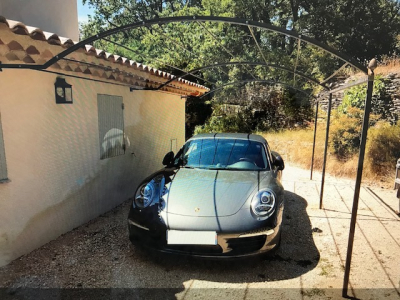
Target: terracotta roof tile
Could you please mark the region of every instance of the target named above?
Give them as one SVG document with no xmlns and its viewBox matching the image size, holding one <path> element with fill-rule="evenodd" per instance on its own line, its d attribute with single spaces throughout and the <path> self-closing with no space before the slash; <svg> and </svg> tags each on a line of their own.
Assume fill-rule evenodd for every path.
<svg viewBox="0 0 400 300">
<path fill-rule="evenodd" d="M 8 52 L 5 56 L 8 60 L 12 61 L 16 61 L 19 60 L 18 56 L 15 54 L 11 52 Z"/>
<path fill-rule="evenodd" d="M 34 61 L 31 56 L 27 55 L 22 59 L 23 62 L 28 63 L 35 63 L 35 59 Z"/>
<path fill-rule="evenodd" d="M 43 32 L 38 30 L 39 31 L 33 31 L 30 35 L 31 38 L 35 40 L 46 41 L 47 41 L 45 36 Z"/>
<path fill-rule="evenodd" d="M 60 40 L 62 45 L 65 47 L 70 47 L 74 45 L 74 42 L 70 39 L 69 38 L 59 37 Z"/>
<path fill-rule="evenodd" d="M 70 65 L 66 65 L 64 68 L 65 71 L 74 71 L 72 70 Z"/>
<path fill-rule="evenodd" d="M 50 50 L 46 49 L 44 49 L 46 50 L 42 52 L 42 56 L 49 59 L 53 57 L 54 57 L 54 55 Z"/>
<path fill-rule="evenodd" d="M 96 49 L 95 48 L 96 54 L 96 56 L 99 57 L 105 57 L 105 51 L 104 50 Z"/>
<path fill-rule="evenodd" d="M 59 63 L 56 63 L 52 65 L 52 67 L 58 69 L 62 69 L 62 68 Z"/>
<path fill-rule="evenodd" d="M 20 50 L 24 51 L 24 50 L 23 46 L 19 43 L 15 41 L 11 41 L 11 42 L 7 44 L 8 48 L 12 51 Z"/>
<path fill-rule="evenodd" d="M 26 53 L 30 55 L 40 55 L 40 54 L 39 50 L 34 46 L 33 45 L 29 46 L 26 50 Z"/>
<path fill-rule="evenodd" d="M 22 61 L 26 63 L 44 63 L 43 59 L 47 60 L 57 55 L 53 52 L 59 53 L 65 48 L 70 47 L 77 43 L 66 37 L 61 37 L 54 33 L 46 32 L 37 27 L 28 26 L 21 22 L 9 20 L 0 15 L 0 29 L 7 29 L 15 34 L 28 36 L 33 40 L 46 42 L 53 46 L 61 46 L 62 48 L 57 52 L 52 48 L 39 51 L 37 45 L 33 43 L 24 48 L 19 41 L 13 40 L 7 43 L 0 39 L 0 54 L 5 53 L 6 58 L 11 61 Z M 159 70 L 121 56 L 109 53 L 101 49 L 97 49 L 91 45 L 85 45 L 83 49 L 78 49 L 75 53 L 81 53 L 101 59 L 110 63 L 116 63 L 135 70 L 146 72 L 151 76 L 155 76 L 163 79 L 149 85 L 155 87 L 161 83 L 177 77 L 169 73 Z M 122 76 L 134 76 L 141 80 L 145 80 L 143 77 L 115 68 L 117 73 L 110 73 L 108 75 L 101 69 L 79 65 L 78 63 L 69 62 L 65 64 L 60 61 L 51 67 L 61 68 L 67 71 L 81 72 L 105 78 L 129 82 L 129 79 Z M 172 83 L 170 87 L 165 87 L 165 90 L 173 90 L 175 89 L 182 90 L 182 84 L 196 87 L 204 92 L 208 91 L 209 89 L 201 85 L 180 78 Z M 97 65 L 112 70 L 113 67 L 101 64 L 97 61 Z M 148 85 L 135 81 L 135 85 L 140 86 Z M 8 49 L 3 48 L 6 43 Z M 199 93 L 199 90 L 194 93 Z"/>
</svg>

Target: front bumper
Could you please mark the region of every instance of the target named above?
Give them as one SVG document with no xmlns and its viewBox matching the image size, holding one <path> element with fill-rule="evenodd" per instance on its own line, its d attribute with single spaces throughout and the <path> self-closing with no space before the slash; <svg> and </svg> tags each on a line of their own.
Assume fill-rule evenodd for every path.
<svg viewBox="0 0 400 300">
<path fill-rule="evenodd" d="M 153 249 L 162 252 L 208 258 L 227 258 L 253 256 L 268 252 L 273 249 L 278 245 L 280 237 L 280 224 L 274 228 L 261 228 L 252 231 L 236 233 L 217 233 L 217 245 L 171 245 L 167 244 L 166 235 L 166 228 L 151 229 L 128 218 L 129 234 L 130 239 L 133 244 Z"/>
</svg>

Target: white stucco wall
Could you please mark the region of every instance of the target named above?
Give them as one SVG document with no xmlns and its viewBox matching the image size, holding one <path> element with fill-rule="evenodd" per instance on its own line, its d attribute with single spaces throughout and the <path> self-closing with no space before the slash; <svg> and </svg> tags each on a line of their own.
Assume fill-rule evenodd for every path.
<svg viewBox="0 0 400 300">
<path fill-rule="evenodd" d="M 184 143 L 185 101 L 177 95 L 151 91 L 138 91 L 130 92 L 128 87 L 119 86 L 66 77 L 67 82 L 72 84 L 74 103 L 70 105 L 55 104 L 54 85 L 56 75 L 28 70 L 3 70 L 0 75 L 0 109 L 3 131 L 9 182 L 0 184 L 0 266 L 46 243 L 64 233 L 90 220 L 132 197 L 137 184 L 146 176 L 162 167 L 161 161 L 166 152 L 170 151 L 171 140 L 176 138 L 178 147 Z M 130 143 L 125 155 L 100 160 L 98 124 L 97 94 L 122 95 L 125 106 L 124 114 L 125 132 Z"/>
<path fill-rule="evenodd" d="M 37 27 L 45 31 L 56 33 L 57 35 L 69 38 L 75 41 L 79 41 L 78 13 L 77 12 L 77 0 L 0 0 L 0 15 L 8 19 L 19 21 L 27 25 Z"/>
</svg>

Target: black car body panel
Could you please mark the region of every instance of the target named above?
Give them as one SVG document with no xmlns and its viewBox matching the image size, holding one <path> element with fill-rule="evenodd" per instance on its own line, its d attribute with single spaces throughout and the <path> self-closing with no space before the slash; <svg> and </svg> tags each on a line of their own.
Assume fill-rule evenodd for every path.
<svg viewBox="0 0 400 300">
<path fill-rule="evenodd" d="M 205 257 L 237 257 L 255 255 L 269 251 L 279 245 L 284 204 L 283 188 L 280 182 L 284 161 L 275 153 L 271 154 L 267 142 L 260 136 L 241 134 L 213 134 L 196 136 L 185 144 L 193 148 L 184 147 L 178 152 L 173 163 L 149 176 L 139 185 L 128 216 L 129 236 L 132 243 L 165 252 Z M 197 232 L 216 232 L 216 244 L 185 244 L 184 240 L 176 244 L 168 244 L 168 235 L 171 231 L 192 233 L 196 236 Z M 229 158 L 223 157 L 218 159 L 232 160 L 228 166 L 217 162 L 217 153 L 223 147 L 230 150 Z M 200 162 L 201 158 L 196 157 L 199 151 L 204 161 L 208 159 L 207 166 Z M 193 141 L 201 142 L 201 147 L 197 144 L 189 144 Z M 232 153 L 238 153 L 236 159 Z M 149 201 L 146 195 L 151 195 Z"/>
</svg>

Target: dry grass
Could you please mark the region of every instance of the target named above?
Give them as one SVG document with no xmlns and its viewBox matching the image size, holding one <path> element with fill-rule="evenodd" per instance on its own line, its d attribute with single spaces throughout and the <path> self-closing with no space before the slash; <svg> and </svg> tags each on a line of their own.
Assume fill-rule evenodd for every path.
<svg viewBox="0 0 400 300">
<path fill-rule="evenodd" d="M 390 73 L 395 73 L 399 72 L 400 68 L 400 58 L 396 56 L 390 56 L 392 57 L 387 57 L 383 58 L 381 62 L 379 63 L 377 68 L 375 71 L 376 74 L 385 75 L 389 74 Z"/>
<path fill-rule="evenodd" d="M 400 69 L 400 57 L 395 55 L 394 56 L 386 57 L 382 58 L 378 63 L 378 65 L 374 73 L 377 75 L 382 75 L 384 76 L 390 73 L 398 73 Z M 346 77 L 352 77 L 352 80 L 355 80 L 364 76 L 366 75 L 362 73 L 353 68 L 347 68 L 341 73 Z"/>
<path fill-rule="evenodd" d="M 277 150 L 282 156 L 287 161 L 294 165 L 304 168 L 309 169 L 311 165 L 311 161 L 313 141 L 314 128 L 312 124 L 310 128 L 294 130 L 286 130 L 278 132 L 258 133 L 265 137 L 269 143 L 272 149 Z M 327 166 L 326 167 L 327 172 L 334 176 L 345 177 L 355 179 L 357 170 L 358 160 L 358 153 L 345 161 L 337 159 L 334 155 L 330 153 L 330 149 L 328 148 Z M 394 171 L 391 166 L 377 174 L 370 166 L 375 162 L 366 153 L 363 174 L 363 181 L 369 184 L 377 185 L 389 188 L 393 188 Z M 320 111 L 321 118 L 318 123 L 317 135 L 315 148 L 314 169 L 322 171 L 324 149 L 326 122 L 324 112 Z M 400 67 L 400 56 L 395 56 L 385 57 L 379 61 L 375 74 L 382 75 L 386 75 L 390 73 L 399 73 Z M 351 76 L 354 78 L 364 75 L 352 68 L 348 68 L 343 71 L 346 77 Z"/>
<path fill-rule="evenodd" d="M 293 165 L 308 169 L 310 169 L 311 163 L 314 130 L 312 125 L 312 128 L 293 130 L 287 130 L 278 132 L 258 133 L 265 137 L 270 145 L 271 149 L 278 151 L 285 160 Z M 337 159 L 331 152 L 328 146 L 328 152 L 326 170 L 330 175 L 355 179 L 357 170 L 358 160 L 358 154 L 344 161 Z M 314 161 L 314 169 L 322 171 L 323 162 L 325 135 L 325 131 L 326 127 L 323 119 L 321 122 L 318 122 Z M 375 174 L 368 166 L 368 164 L 364 164 L 363 181 L 369 184 L 377 185 L 387 187 L 392 187 L 394 177 L 388 176 L 390 170 L 381 174 Z M 366 155 L 366 160 L 369 158 Z"/>
</svg>

